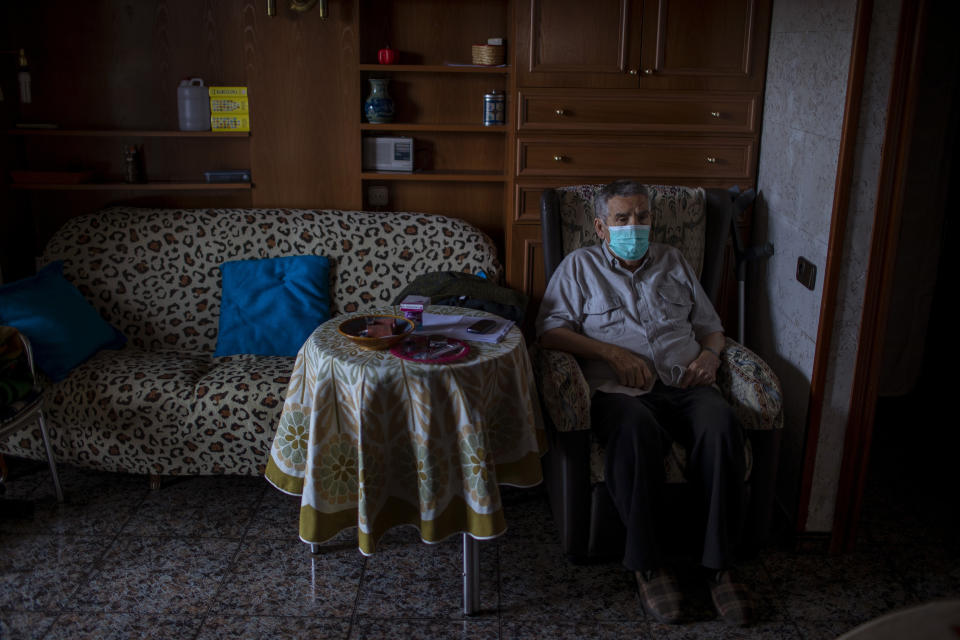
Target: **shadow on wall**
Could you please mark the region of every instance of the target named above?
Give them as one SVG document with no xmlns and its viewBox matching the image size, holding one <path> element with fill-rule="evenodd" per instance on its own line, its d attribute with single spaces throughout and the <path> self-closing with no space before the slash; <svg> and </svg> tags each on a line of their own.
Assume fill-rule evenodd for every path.
<svg viewBox="0 0 960 640">
<path fill-rule="evenodd" d="M 773 306 L 776 302 L 770 298 L 767 287 L 768 281 L 773 275 L 769 258 L 752 262 L 748 265 L 746 295 L 746 322 L 745 337 L 746 345 L 758 353 L 769 365 L 779 378 L 784 397 L 785 431 L 781 447 L 777 485 L 777 499 L 791 524 L 796 513 L 806 434 L 807 411 L 811 384 L 809 373 L 802 370 L 783 353 L 783 345 L 778 342 L 778 328 Z M 763 193 L 759 192 L 754 204 L 751 245 L 756 246 L 768 242 L 774 242 L 775 251 L 779 249 L 770 234 L 768 221 L 769 211 Z"/>
</svg>

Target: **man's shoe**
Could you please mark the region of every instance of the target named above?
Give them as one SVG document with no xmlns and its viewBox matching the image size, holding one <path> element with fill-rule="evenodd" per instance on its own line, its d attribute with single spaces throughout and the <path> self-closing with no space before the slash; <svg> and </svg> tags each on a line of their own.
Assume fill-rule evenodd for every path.
<svg viewBox="0 0 960 640">
<path fill-rule="evenodd" d="M 670 571 L 663 569 L 645 572 L 635 571 L 641 601 L 646 611 L 660 622 L 668 624 L 677 624 L 680 620 L 681 593 L 675 575 Z"/>
<path fill-rule="evenodd" d="M 712 600 L 718 614 L 725 621 L 736 626 L 747 626 L 754 620 L 754 607 L 750 593 L 746 586 L 742 583 L 735 581 L 730 571 L 717 571 L 708 579 Z"/>
</svg>

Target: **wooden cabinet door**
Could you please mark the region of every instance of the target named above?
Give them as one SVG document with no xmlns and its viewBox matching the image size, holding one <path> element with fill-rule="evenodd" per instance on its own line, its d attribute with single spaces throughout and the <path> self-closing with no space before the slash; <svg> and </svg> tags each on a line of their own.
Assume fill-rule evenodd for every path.
<svg viewBox="0 0 960 640">
<path fill-rule="evenodd" d="M 577 0 L 525 0 L 517 4 L 517 66 L 520 86 L 637 88 L 643 4 L 641 0 L 599 0 L 592 2 Z"/>
<path fill-rule="evenodd" d="M 758 91 L 762 88 L 770 19 L 770 0 L 648 0 L 644 7 L 640 80 L 641 88 L 715 91 L 720 90 Z"/>
</svg>

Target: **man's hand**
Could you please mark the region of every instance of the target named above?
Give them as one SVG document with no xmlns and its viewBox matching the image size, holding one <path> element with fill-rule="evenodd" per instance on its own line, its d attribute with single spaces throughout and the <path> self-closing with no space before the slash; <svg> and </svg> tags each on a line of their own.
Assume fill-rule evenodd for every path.
<svg viewBox="0 0 960 640">
<path fill-rule="evenodd" d="M 680 380 L 677 386 L 684 389 L 692 386 L 707 385 L 713 384 L 716 379 L 716 373 L 720 364 L 720 358 L 710 351 L 704 350 L 697 358 L 690 363 Z"/>
<path fill-rule="evenodd" d="M 602 353 L 602 357 L 616 372 L 620 385 L 641 389 L 649 389 L 653 382 L 653 376 L 645 360 L 627 349 L 608 343 Z"/>
</svg>

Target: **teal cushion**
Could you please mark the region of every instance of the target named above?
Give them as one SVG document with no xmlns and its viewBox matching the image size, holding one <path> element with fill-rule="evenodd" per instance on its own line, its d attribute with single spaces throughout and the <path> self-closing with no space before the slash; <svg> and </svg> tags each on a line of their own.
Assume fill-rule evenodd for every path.
<svg viewBox="0 0 960 640">
<path fill-rule="evenodd" d="M 121 333 L 105 321 L 74 285 L 62 277 L 63 261 L 56 261 L 45 266 L 35 275 L 0 287 L 0 325 L 14 326 L 31 341 L 36 364 L 51 380 L 62 380 L 74 368 L 103 348 L 121 348 L 127 339 Z"/>
<path fill-rule="evenodd" d="M 305 255 L 256 260 L 246 260 L 226 262 L 220 265 L 222 276 L 222 294 L 217 344 L 214 356 L 245 354 L 280 356 L 295 356 L 306 339 L 315 328 L 330 318 L 329 271 L 329 259 L 323 256 Z"/>
</svg>

